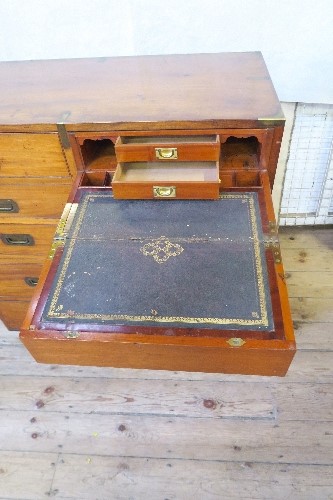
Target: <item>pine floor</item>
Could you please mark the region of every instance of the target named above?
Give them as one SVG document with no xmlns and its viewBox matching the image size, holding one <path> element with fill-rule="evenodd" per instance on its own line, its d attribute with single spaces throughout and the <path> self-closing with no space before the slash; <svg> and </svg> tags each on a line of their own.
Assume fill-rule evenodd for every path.
<svg viewBox="0 0 333 500">
<path fill-rule="evenodd" d="M 20 344 L 15 333 L 0 328 L 0 498 L 33 500 L 49 498 L 102 500 L 125 499 L 180 500 L 239 499 L 333 499 L 333 229 L 288 229 L 282 228 L 280 236 L 298 345 L 298 352 L 287 376 L 283 378 L 137 370 L 49 366 L 36 364 Z"/>
</svg>

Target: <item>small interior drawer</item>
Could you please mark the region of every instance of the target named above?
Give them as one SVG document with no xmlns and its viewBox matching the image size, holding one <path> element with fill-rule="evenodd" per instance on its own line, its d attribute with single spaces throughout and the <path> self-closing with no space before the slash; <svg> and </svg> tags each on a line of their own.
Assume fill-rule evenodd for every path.
<svg viewBox="0 0 333 500">
<path fill-rule="evenodd" d="M 173 163 L 169 162 L 165 163 L 159 162 L 138 162 L 118 163 L 112 182 L 112 186 L 115 198 L 126 199 L 142 199 L 159 198 L 172 199 L 176 198 L 181 199 L 214 199 L 218 198 L 219 192 L 219 166 L 218 162 L 199 161 L 197 162 L 179 162 Z"/>
<path fill-rule="evenodd" d="M 160 161 L 166 162 L 177 161 L 217 161 L 219 158 L 220 145 L 218 136 L 214 135 L 202 135 L 198 136 L 144 136 L 128 137 L 120 136 L 117 140 L 115 147 L 117 162 L 123 162 Z"/>
</svg>

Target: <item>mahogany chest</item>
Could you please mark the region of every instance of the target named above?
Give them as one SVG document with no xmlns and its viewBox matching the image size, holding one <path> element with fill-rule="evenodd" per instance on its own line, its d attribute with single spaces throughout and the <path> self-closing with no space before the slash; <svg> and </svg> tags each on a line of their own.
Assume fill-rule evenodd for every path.
<svg viewBox="0 0 333 500">
<path fill-rule="evenodd" d="M 140 368 L 273 375 L 284 376 L 296 351 L 271 194 L 284 124 L 282 111 L 260 53 L 227 53 L 16 63 L 6 69 L 8 80 L 20 77 L 30 90 L 15 113 L 0 117 L 3 132 L 11 135 L 44 133 L 57 138 L 65 164 L 73 181 L 44 264 L 31 302 L 20 332 L 21 340 L 38 362 Z M 8 106 L 16 109 L 16 97 L 7 89 Z M 51 157 L 48 167 L 50 176 L 56 167 Z M 23 239 L 7 230 L 4 237 Z M 33 244 L 25 248 L 33 254 Z"/>
</svg>

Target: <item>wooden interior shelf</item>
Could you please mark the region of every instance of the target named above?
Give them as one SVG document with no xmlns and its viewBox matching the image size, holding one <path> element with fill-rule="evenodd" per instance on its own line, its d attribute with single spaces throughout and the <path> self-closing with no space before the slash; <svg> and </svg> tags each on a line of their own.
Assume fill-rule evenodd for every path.
<svg viewBox="0 0 333 500">
<path fill-rule="evenodd" d="M 80 186 L 85 187 L 89 187 L 93 186 L 98 187 L 106 187 L 111 185 L 112 176 L 112 172 L 102 171 L 93 171 L 85 172 L 82 176 L 81 180 L 80 181 Z"/>
<path fill-rule="evenodd" d="M 260 170 L 248 171 L 239 171 L 228 171 L 224 172 L 224 171 L 220 173 L 221 189 L 229 188 L 244 187 L 262 187 L 262 183 L 260 174 Z"/>
</svg>

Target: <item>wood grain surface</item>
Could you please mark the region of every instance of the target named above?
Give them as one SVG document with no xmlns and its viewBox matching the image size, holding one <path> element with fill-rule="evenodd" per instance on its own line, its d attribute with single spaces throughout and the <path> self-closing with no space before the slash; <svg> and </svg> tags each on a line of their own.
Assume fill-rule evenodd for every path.
<svg viewBox="0 0 333 500">
<path fill-rule="evenodd" d="M 257 52 L 240 53 L 172 55 L 84 59 L 14 62 L 1 63 L 1 100 L 4 104 L 0 113 L 0 130 L 14 130 L 16 125 L 29 125 L 29 130 L 35 130 L 37 125 L 62 123 L 69 124 L 69 129 L 84 129 L 84 124 L 96 124 L 95 130 L 101 129 L 102 123 L 113 123 L 123 130 L 147 128 L 147 123 L 154 124 L 158 128 L 163 128 L 163 124 L 168 123 L 170 128 L 193 128 L 228 126 L 258 126 L 258 119 L 272 119 L 283 123 L 284 117 L 261 53 Z"/>
</svg>

